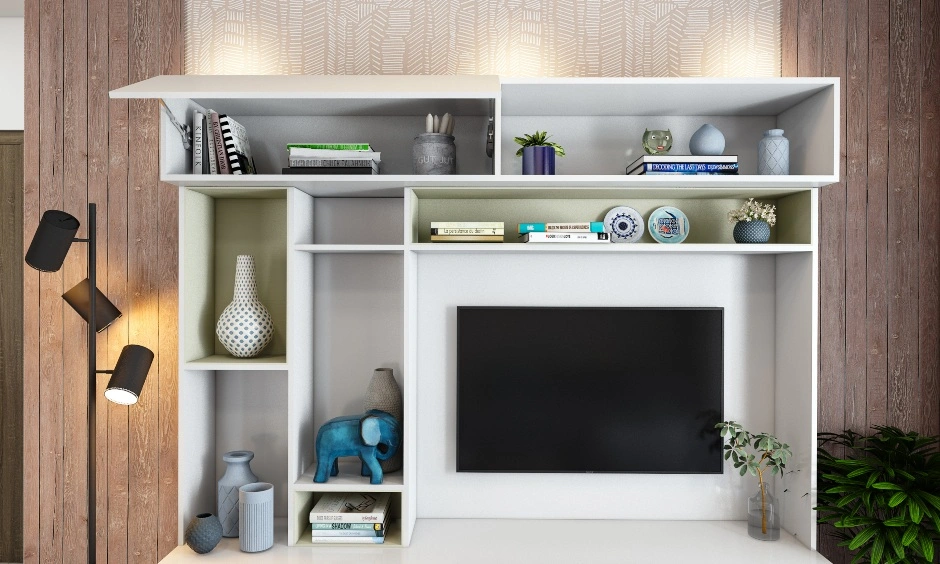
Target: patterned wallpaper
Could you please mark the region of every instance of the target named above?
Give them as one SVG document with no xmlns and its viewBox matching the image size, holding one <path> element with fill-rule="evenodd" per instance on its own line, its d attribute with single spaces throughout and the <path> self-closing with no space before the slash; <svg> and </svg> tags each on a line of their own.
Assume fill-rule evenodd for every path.
<svg viewBox="0 0 940 564">
<path fill-rule="evenodd" d="M 780 76 L 780 0 L 219 0 L 187 0 L 184 4 L 185 72 L 189 74 L 498 74 L 506 76 Z"/>
</svg>

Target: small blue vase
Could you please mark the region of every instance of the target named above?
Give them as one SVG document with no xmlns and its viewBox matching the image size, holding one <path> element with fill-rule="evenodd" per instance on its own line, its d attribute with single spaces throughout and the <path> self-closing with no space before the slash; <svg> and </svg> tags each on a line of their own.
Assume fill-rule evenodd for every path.
<svg viewBox="0 0 940 564">
<path fill-rule="evenodd" d="M 555 175 L 555 149 L 551 146 L 531 146 L 523 148 L 522 163 L 522 173 L 525 175 Z"/>
<path fill-rule="evenodd" d="M 736 243 L 765 243 L 769 240 L 770 234 L 770 226 L 766 221 L 760 220 L 754 220 L 750 221 L 739 221 L 735 224 L 733 232 L 733 237 Z"/>
<path fill-rule="evenodd" d="M 691 155 L 707 156 L 710 155 L 722 155 L 725 147 L 725 139 L 721 131 L 712 125 L 706 123 L 697 130 L 691 137 L 689 143 L 689 150 Z"/>
</svg>

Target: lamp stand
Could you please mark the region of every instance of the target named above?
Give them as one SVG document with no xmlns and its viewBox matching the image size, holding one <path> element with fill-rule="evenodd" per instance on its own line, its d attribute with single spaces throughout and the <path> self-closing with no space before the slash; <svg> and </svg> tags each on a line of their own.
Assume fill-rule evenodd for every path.
<svg viewBox="0 0 940 564">
<path fill-rule="evenodd" d="M 97 379 L 96 360 L 96 296 L 97 292 L 96 275 L 96 203 L 88 203 L 88 238 L 74 240 L 87 242 L 87 267 L 89 283 L 89 309 L 87 329 L 88 381 L 88 410 L 87 414 L 88 436 L 88 512 L 87 516 L 88 538 L 88 564 L 96 564 L 96 512 L 97 508 L 96 491 L 96 422 L 96 383 Z"/>
</svg>

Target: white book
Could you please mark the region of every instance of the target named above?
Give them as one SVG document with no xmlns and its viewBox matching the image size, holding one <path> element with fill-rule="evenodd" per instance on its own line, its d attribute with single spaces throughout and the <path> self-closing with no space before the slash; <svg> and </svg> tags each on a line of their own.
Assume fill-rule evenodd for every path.
<svg viewBox="0 0 940 564">
<path fill-rule="evenodd" d="M 555 243 L 609 243 L 609 233 L 575 232 L 531 232 L 522 235 L 523 242 L 528 243 L 538 242 Z"/>
<path fill-rule="evenodd" d="M 342 150 L 322 149 L 294 148 L 289 149 L 289 157 L 294 159 L 301 158 L 349 159 L 353 159 L 368 158 L 376 162 L 381 162 L 381 153 L 373 151 Z"/>
<path fill-rule="evenodd" d="M 325 521 L 344 522 L 364 522 L 383 523 L 390 503 L 390 495 L 387 491 L 373 494 L 338 492 L 328 492 L 323 495 L 310 512 L 308 520 L 312 523 Z"/>
<path fill-rule="evenodd" d="M 483 221 L 476 222 L 472 221 L 432 221 L 430 227 L 433 228 L 495 228 L 504 229 L 504 222 L 498 221 L 493 221 L 489 222 Z"/>
<path fill-rule="evenodd" d="M 346 537 L 326 536 L 311 536 L 311 542 L 317 544 L 383 544 L 386 537 L 344 536 Z"/>
<path fill-rule="evenodd" d="M 203 174 L 204 154 L 204 113 L 196 111 L 193 115 L 193 174 Z"/>
</svg>

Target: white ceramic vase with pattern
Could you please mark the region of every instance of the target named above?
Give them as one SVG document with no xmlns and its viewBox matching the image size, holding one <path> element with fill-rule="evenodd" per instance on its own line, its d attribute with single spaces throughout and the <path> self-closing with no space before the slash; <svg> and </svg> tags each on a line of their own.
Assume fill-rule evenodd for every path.
<svg viewBox="0 0 940 564">
<path fill-rule="evenodd" d="M 772 129 L 764 132 L 762 139 L 758 142 L 758 174 L 763 175 L 789 175 L 789 140 L 784 136 L 784 129 Z"/>
<path fill-rule="evenodd" d="M 236 269 L 233 301 L 225 308 L 217 323 L 216 333 L 220 341 L 227 351 L 237 358 L 249 358 L 258 356 L 273 337 L 274 327 L 270 314 L 258 298 L 253 256 L 247 255 L 238 255 L 236 261 Z"/>
</svg>

